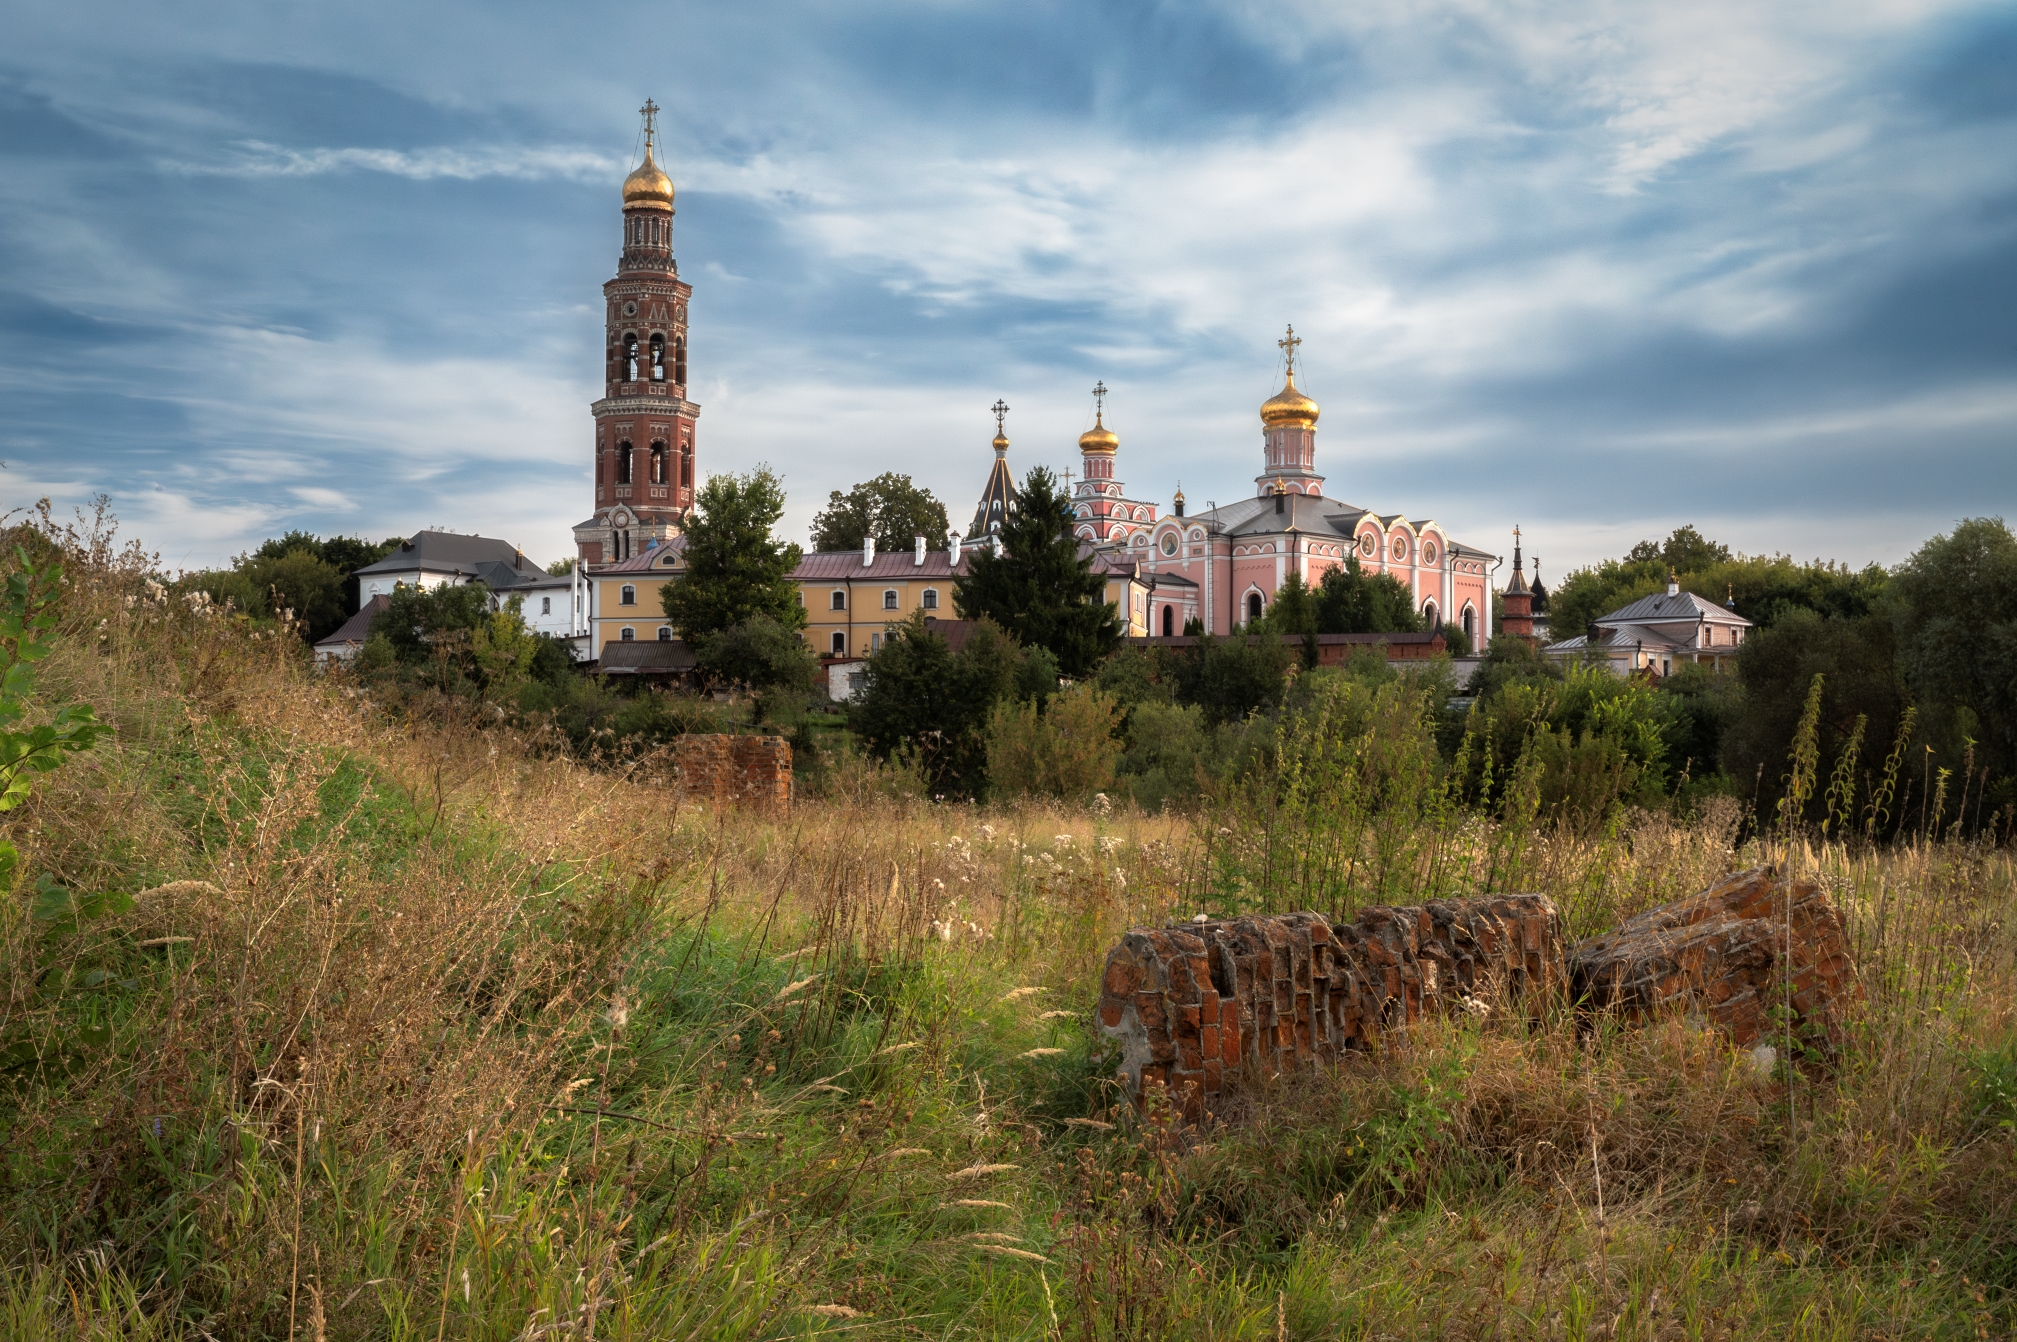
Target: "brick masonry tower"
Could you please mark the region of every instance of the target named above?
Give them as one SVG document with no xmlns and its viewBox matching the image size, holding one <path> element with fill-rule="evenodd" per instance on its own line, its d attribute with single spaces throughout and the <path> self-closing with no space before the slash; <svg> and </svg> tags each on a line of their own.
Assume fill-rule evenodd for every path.
<svg viewBox="0 0 2017 1342">
<path fill-rule="evenodd" d="M 1515 547 L 1513 572 L 1501 596 L 1500 633 L 1533 640 L 1532 593 L 1523 572 L 1520 532 L 1518 526 L 1514 529 Z"/>
<path fill-rule="evenodd" d="M 679 534 L 693 499 L 696 476 L 695 426 L 700 407 L 687 399 L 689 285 L 679 279 L 673 252 L 674 187 L 655 159 L 657 105 L 649 101 L 641 110 L 644 124 L 644 161 L 622 183 L 623 246 L 616 277 L 605 284 L 605 394 L 591 405 L 595 428 L 594 514 L 573 528 L 579 559 L 585 566 L 619 561 Z"/>
</svg>

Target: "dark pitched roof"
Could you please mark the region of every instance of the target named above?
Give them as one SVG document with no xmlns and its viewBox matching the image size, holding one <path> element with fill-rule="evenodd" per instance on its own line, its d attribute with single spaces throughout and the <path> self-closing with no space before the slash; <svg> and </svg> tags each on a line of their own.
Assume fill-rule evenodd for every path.
<svg viewBox="0 0 2017 1342">
<path fill-rule="evenodd" d="M 598 668 L 602 673 L 618 675 L 679 674 L 693 669 L 697 662 L 691 648 L 681 640 L 609 641 L 601 650 Z"/>
<path fill-rule="evenodd" d="M 316 648 L 333 648 L 362 643 L 368 637 L 370 624 L 377 614 L 389 608 L 390 600 L 388 596 L 381 594 L 373 597 L 337 629 L 315 643 Z"/>
<path fill-rule="evenodd" d="M 1721 606 L 1684 590 L 1672 595 L 1663 591 L 1638 600 L 1598 618 L 1600 624 L 1686 621 L 1693 622 L 1704 619 L 1718 623 L 1748 626 L 1752 623 Z"/>
<path fill-rule="evenodd" d="M 415 534 L 383 559 L 357 570 L 357 574 L 394 573 L 421 568 L 444 572 L 459 571 L 474 576 L 485 563 L 503 566 L 500 571 L 544 573 L 539 566 L 524 558 L 521 551 L 506 541 L 480 536 L 425 530 Z"/>
<path fill-rule="evenodd" d="M 1004 454 L 997 454 L 984 485 L 968 535 L 969 539 L 983 537 L 998 529 L 1014 506 L 1015 494 L 1014 482 Z"/>
</svg>

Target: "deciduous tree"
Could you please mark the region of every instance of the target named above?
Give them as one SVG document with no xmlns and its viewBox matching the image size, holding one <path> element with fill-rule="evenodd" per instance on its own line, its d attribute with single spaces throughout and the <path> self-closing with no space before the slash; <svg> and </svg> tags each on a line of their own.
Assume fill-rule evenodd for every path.
<svg viewBox="0 0 2017 1342">
<path fill-rule="evenodd" d="M 700 490 L 686 530 L 685 577 L 661 585 L 661 601 L 667 617 L 684 640 L 697 647 L 701 638 L 764 615 L 790 631 L 802 629 L 807 618 L 790 575 L 803 557 L 799 545 L 777 540 L 772 530 L 784 512 L 785 498 L 781 480 L 765 465 L 745 475 L 713 475 Z"/>
</svg>

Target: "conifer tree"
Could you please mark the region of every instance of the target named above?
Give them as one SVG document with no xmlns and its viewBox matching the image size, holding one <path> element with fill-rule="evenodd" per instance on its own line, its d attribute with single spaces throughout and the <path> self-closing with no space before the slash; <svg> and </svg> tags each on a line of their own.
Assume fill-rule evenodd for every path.
<svg viewBox="0 0 2017 1342">
<path fill-rule="evenodd" d="M 1046 648 L 1056 659 L 1062 675 L 1085 677 L 1120 642 L 1120 629 L 1113 608 L 1103 601 L 1104 580 L 1092 571 L 1092 560 L 1079 554 L 1079 542 L 1071 535 L 1069 501 L 1059 489 L 1056 477 L 1045 467 L 1033 467 L 1022 482 L 1015 508 L 1001 526 L 1002 556 L 984 548 L 975 550 L 955 588 L 955 605 L 962 619 L 990 618 L 1026 646 Z"/>
</svg>

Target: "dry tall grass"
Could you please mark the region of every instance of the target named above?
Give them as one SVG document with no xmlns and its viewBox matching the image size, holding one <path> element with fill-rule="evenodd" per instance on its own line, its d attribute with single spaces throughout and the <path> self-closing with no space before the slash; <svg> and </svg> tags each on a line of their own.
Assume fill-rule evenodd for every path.
<svg viewBox="0 0 2017 1342">
<path fill-rule="evenodd" d="M 118 739 L 47 779 L 9 831 L 54 886 L 20 892 L 0 916 L 6 1082 L 3 1330 L 10 1336 L 149 1337 L 1190 1337 L 1987 1336 L 2017 1324 L 2017 1153 L 2017 961 L 2009 854 L 1971 846 L 1734 851 L 1734 814 L 1645 818 L 1598 833 L 1538 832 L 1453 814 L 1431 843 L 1403 852 L 1369 815 L 1348 856 L 1395 896 L 1477 883 L 1550 892 L 1588 929 L 1771 855 L 1824 877 L 1850 912 L 1870 1005 L 1843 1066 L 1773 1075 L 1684 1023 L 1580 1033 L 1574 1018 L 1440 1022 L 1363 1066 L 1257 1084 L 1242 1120 L 1202 1134 L 1139 1121 L 1115 1100 L 1088 1016 L 1105 947 L 1128 924 L 1295 896 L 1300 865 L 1253 860 L 1289 839 L 1125 811 L 936 806 L 887 796 L 861 773 L 783 819 L 681 808 L 657 760 L 592 770 L 512 735 L 394 721 L 339 677 L 315 679 L 284 640 L 149 591 L 142 563 L 89 536 L 71 536 L 76 587 L 45 695 L 95 703 Z"/>
</svg>

